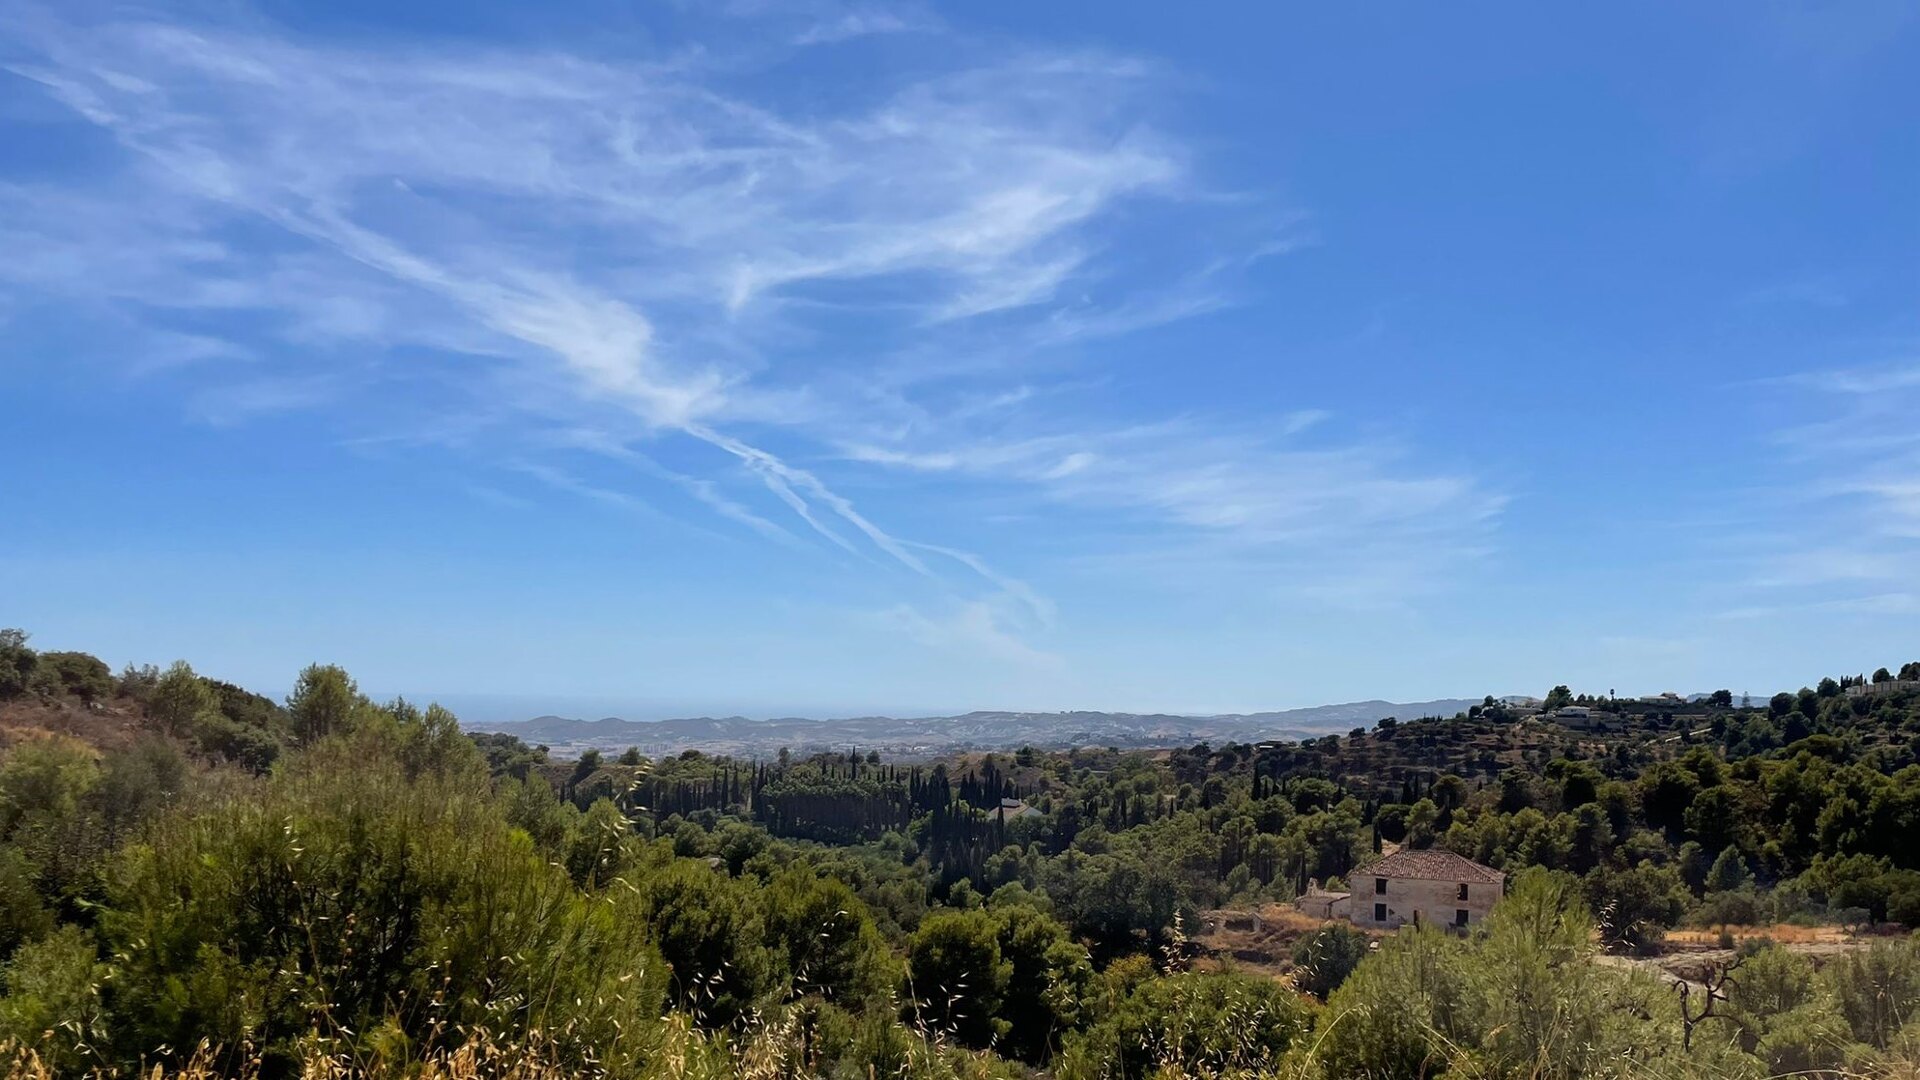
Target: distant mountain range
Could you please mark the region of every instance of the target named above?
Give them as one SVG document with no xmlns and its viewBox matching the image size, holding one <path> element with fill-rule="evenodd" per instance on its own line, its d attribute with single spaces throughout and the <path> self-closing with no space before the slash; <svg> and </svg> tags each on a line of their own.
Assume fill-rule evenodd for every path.
<svg viewBox="0 0 1920 1080">
<path fill-rule="evenodd" d="M 634 746 L 651 757 L 691 750 L 749 757 L 768 757 L 785 747 L 798 754 L 855 747 L 898 758 L 927 757 L 964 751 L 1007 750 L 1029 745 L 1046 750 L 1075 747 L 1161 748 L 1213 743 L 1310 738 L 1372 724 L 1385 717 L 1450 716 L 1478 703 L 1479 699 L 1445 699 L 1401 704 L 1377 700 L 1260 713 L 1199 716 L 1097 712 L 1032 712 L 974 711 L 963 715 L 913 718 L 876 716 L 821 720 L 790 718 L 760 720 L 738 717 L 632 721 L 616 718 L 585 720 L 543 715 L 529 721 L 471 725 L 474 729 L 512 734 L 531 744 L 544 744 L 560 755 L 572 755 L 589 748 L 611 751 Z"/>
</svg>

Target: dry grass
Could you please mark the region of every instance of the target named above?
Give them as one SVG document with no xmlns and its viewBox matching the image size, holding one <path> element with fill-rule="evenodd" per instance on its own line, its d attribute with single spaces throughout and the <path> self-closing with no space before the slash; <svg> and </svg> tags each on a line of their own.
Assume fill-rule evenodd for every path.
<svg viewBox="0 0 1920 1080">
<path fill-rule="evenodd" d="M 39 739 L 58 737 L 76 739 L 96 750 L 123 748 L 133 743 L 147 729 L 138 704 L 129 699 L 116 698 L 91 708 L 72 700 L 49 702 L 28 695 L 0 704 L 0 748 L 8 748 Z"/>
<path fill-rule="evenodd" d="M 814 1080 L 821 1075 L 809 1055 L 798 1014 L 787 1008 L 756 1016 L 742 1029 L 727 1033 L 704 1032 L 683 1012 L 664 1017 L 643 1064 L 611 1073 L 597 1066 L 566 1063 L 536 1036 L 501 1037 L 485 1031 L 469 1032 L 460 1044 L 430 1050 L 425 1055 L 392 1062 L 326 1049 L 326 1040 L 315 1035 L 298 1066 L 299 1080 L 599 1080 L 616 1075 L 634 1080 Z M 28 1046 L 0 1042 L 0 1069 L 9 1080 L 56 1080 L 81 1074 L 93 1080 L 259 1080 L 267 1071 L 258 1055 L 231 1067 L 233 1056 L 205 1042 L 184 1060 L 127 1070 L 96 1068 L 80 1074 L 56 1068 Z M 988 1053 L 949 1046 L 941 1034 L 913 1028 L 887 1071 L 870 1075 L 871 1080 L 994 1080 L 1004 1075 Z"/>
<path fill-rule="evenodd" d="M 1305 914 L 1286 904 L 1269 903 L 1258 908 L 1259 925 L 1256 930 L 1232 918 L 1245 913 L 1241 908 L 1207 913 L 1207 926 L 1191 938 L 1203 955 L 1192 965 L 1198 970 L 1232 969 L 1250 973 L 1281 977 L 1292 969 L 1291 950 L 1298 941 L 1329 925 L 1351 926 L 1344 920 L 1326 920 Z"/>
<path fill-rule="evenodd" d="M 1835 926 L 1802 926 L 1783 923 L 1763 926 L 1731 925 L 1692 929 L 1676 929 L 1668 932 L 1664 941 L 1672 948 L 1720 948 L 1723 931 L 1737 943 L 1752 940 L 1768 939 L 1783 945 L 1843 944 L 1856 940 L 1842 928 Z"/>
<path fill-rule="evenodd" d="M 731 1049 L 685 1024 L 670 1020 L 665 1038 L 640 1080 L 817 1080 L 819 1074 L 797 1059 L 791 1031 L 773 1024 L 747 1034 Z M 300 1080 L 570 1080 L 589 1074 L 554 1064 L 536 1050 L 480 1036 L 459 1048 L 435 1053 L 424 1060 L 386 1068 L 315 1053 L 301 1064 Z M 1241 1067 L 1217 1068 L 1162 1055 L 1152 1080 L 1336 1080 L 1319 1060 L 1318 1037 L 1295 1053 L 1251 1070 Z M 169 1067 L 155 1065 L 135 1073 L 90 1073 L 94 1078 L 127 1077 L 139 1080 L 259 1080 L 258 1061 L 234 1071 L 215 1066 L 221 1055 L 204 1045 L 185 1062 Z M 1483 1080 L 1509 1076 L 1521 1080 L 1561 1075 L 1546 1061 L 1522 1073 L 1489 1072 L 1488 1063 L 1434 1031 L 1437 1072 Z M 905 1080 L 991 1080 L 1000 1073 L 966 1061 L 917 1056 L 892 1072 L 868 1075 L 873 1080 L 883 1075 Z M 55 1071 L 29 1049 L 0 1044 L 0 1066 L 9 1080 L 61 1080 L 66 1075 Z M 1855 1069 L 1818 1072 L 1826 1080 L 1920 1080 L 1920 1063 L 1895 1059 Z M 1608 1080 L 1674 1080 L 1668 1073 L 1647 1070 L 1627 1060 L 1601 1071 Z M 1694 1073 L 1696 1080 L 1734 1080 L 1734 1074 Z"/>
<path fill-rule="evenodd" d="M 457 1048 L 435 1052 L 422 1061 L 408 1063 L 404 1068 L 389 1069 L 315 1051 L 302 1062 L 301 1080 L 352 1080 L 403 1075 L 412 1080 L 570 1080 L 579 1073 L 552 1064 L 542 1053 L 482 1035 Z M 132 1075 L 142 1080 L 258 1080 L 261 1070 L 257 1057 L 234 1070 L 216 1065 L 227 1056 L 204 1043 L 184 1062 L 170 1066 L 153 1065 L 134 1074 L 95 1071 L 86 1075 L 101 1078 Z M 31 1049 L 9 1044 L 0 1047 L 0 1064 L 9 1080 L 55 1080 L 62 1076 Z"/>
</svg>

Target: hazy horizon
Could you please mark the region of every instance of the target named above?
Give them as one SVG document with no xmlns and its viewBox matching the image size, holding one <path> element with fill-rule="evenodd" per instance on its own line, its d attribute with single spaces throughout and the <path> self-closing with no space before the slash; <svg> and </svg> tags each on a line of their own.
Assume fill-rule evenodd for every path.
<svg viewBox="0 0 1920 1080">
<path fill-rule="evenodd" d="M 385 702 L 401 696 L 420 705 L 433 701 L 451 710 L 467 725 L 526 721 L 547 715 L 573 720 L 595 721 L 608 718 L 644 722 L 686 719 L 743 717 L 755 721 L 786 720 L 839 720 L 880 716 L 912 719 L 963 715 L 978 712 L 1088 712 L 1209 716 L 1280 712 L 1385 699 L 1375 697 L 1230 709 L 1146 709 L 1094 706 L 1059 709 L 1034 709 L 1015 703 L 950 706 L 898 705 L 872 707 L 824 705 L 783 708 L 752 703 L 709 705 L 629 699 L 531 695 L 477 695 L 459 692 L 440 693 L 361 687 L 372 699 Z M 1412 702 L 1475 699 L 1483 695 L 1441 694 L 1401 700 Z M 278 687 L 248 686 L 250 690 L 282 701 L 288 691 Z"/>
</svg>

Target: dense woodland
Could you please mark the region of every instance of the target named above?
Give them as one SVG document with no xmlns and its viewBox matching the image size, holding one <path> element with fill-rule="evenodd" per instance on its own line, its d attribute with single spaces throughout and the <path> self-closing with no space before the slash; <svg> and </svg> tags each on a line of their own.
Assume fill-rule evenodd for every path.
<svg viewBox="0 0 1920 1080">
<path fill-rule="evenodd" d="M 338 667 L 308 667 L 284 703 L 197 674 L 185 664 L 113 671 L 86 653 L 35 650 L 22 632 L 3 631 L 0 649 L 0 1032 L 23 1067 L 66 1075 L 160 1068 L 198 1074 L 562 1075 L 1479 1077 L 1913 1075 L 1920 1051 L 1920 836 L 1920 690 L 1920 662 L 1753 700 L 1633 703 L 1553 688 L 1549 704 L 1583 703 L 1606 715 L 1605 730 L 1573 730 L 1491 699 L 1460 717 L 1395 719 L 1313 741 L 1139 752 L 1006 753 L 902 765 L 859 752 L 747 762 L 698 754 L 651 761 L 634 752 L 561 761 L 507 736 L 465 733 L 446 709 L 370 701 Z M 1465 936 L 1426 926 L 1375 939 L 1333 924 L 1300 940 L 1292 978 L 1198 965 L 1189 932 L 1205 911 L 1287 901 L 1310 881 L 1334 883 L 1391 845 L 1446 848 L 1507 871 L 1510 890 L 1486 924 Z M 1755 938 L 1684 996 L 1658 973 L 1600 955 L 1655 953 L 1672 927 L 1843 924 L 1862 932 L 1860 947 L 1816 959 Z"/>
</svg>

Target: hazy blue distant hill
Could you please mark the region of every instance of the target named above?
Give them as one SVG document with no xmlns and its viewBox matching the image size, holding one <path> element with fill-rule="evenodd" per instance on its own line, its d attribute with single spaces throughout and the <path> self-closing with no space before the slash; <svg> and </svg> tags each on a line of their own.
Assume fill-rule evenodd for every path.
<svg viewBox="0 0 1920 1080">
<path fill-rule="evenodd" d="M 1063 712 L 976 711 L 960 715 L 911 718 L 872 716 L 821 720 L 794 718 L 756 720 L 739 716 L 632 721 L 611 717 L 591 721 L 548 715 L 526 721 L 470 725 L 477 729 L 503 732 L 562 751 L 595 748 L 615 751 L 632 745 L 653 756 L 693 749 L 714 753 L 769 755 L 786 746 L 796 752 L 853 746 L 893 756 L 927 756 L 958 751 L 1010 749 L 1026 745 L 1047 749 L 1087 745 L 1135 748 L 1188 746 L 1196 743 L 1308 738 L 1367 725 L 1389 716 L 1402 719 L 1458 713 L 1479 699 L 1443 699 L 1408 704 L 1376 700 L 1258 713 L 1202 716 L 1075 711 Z"/>
</svg>

